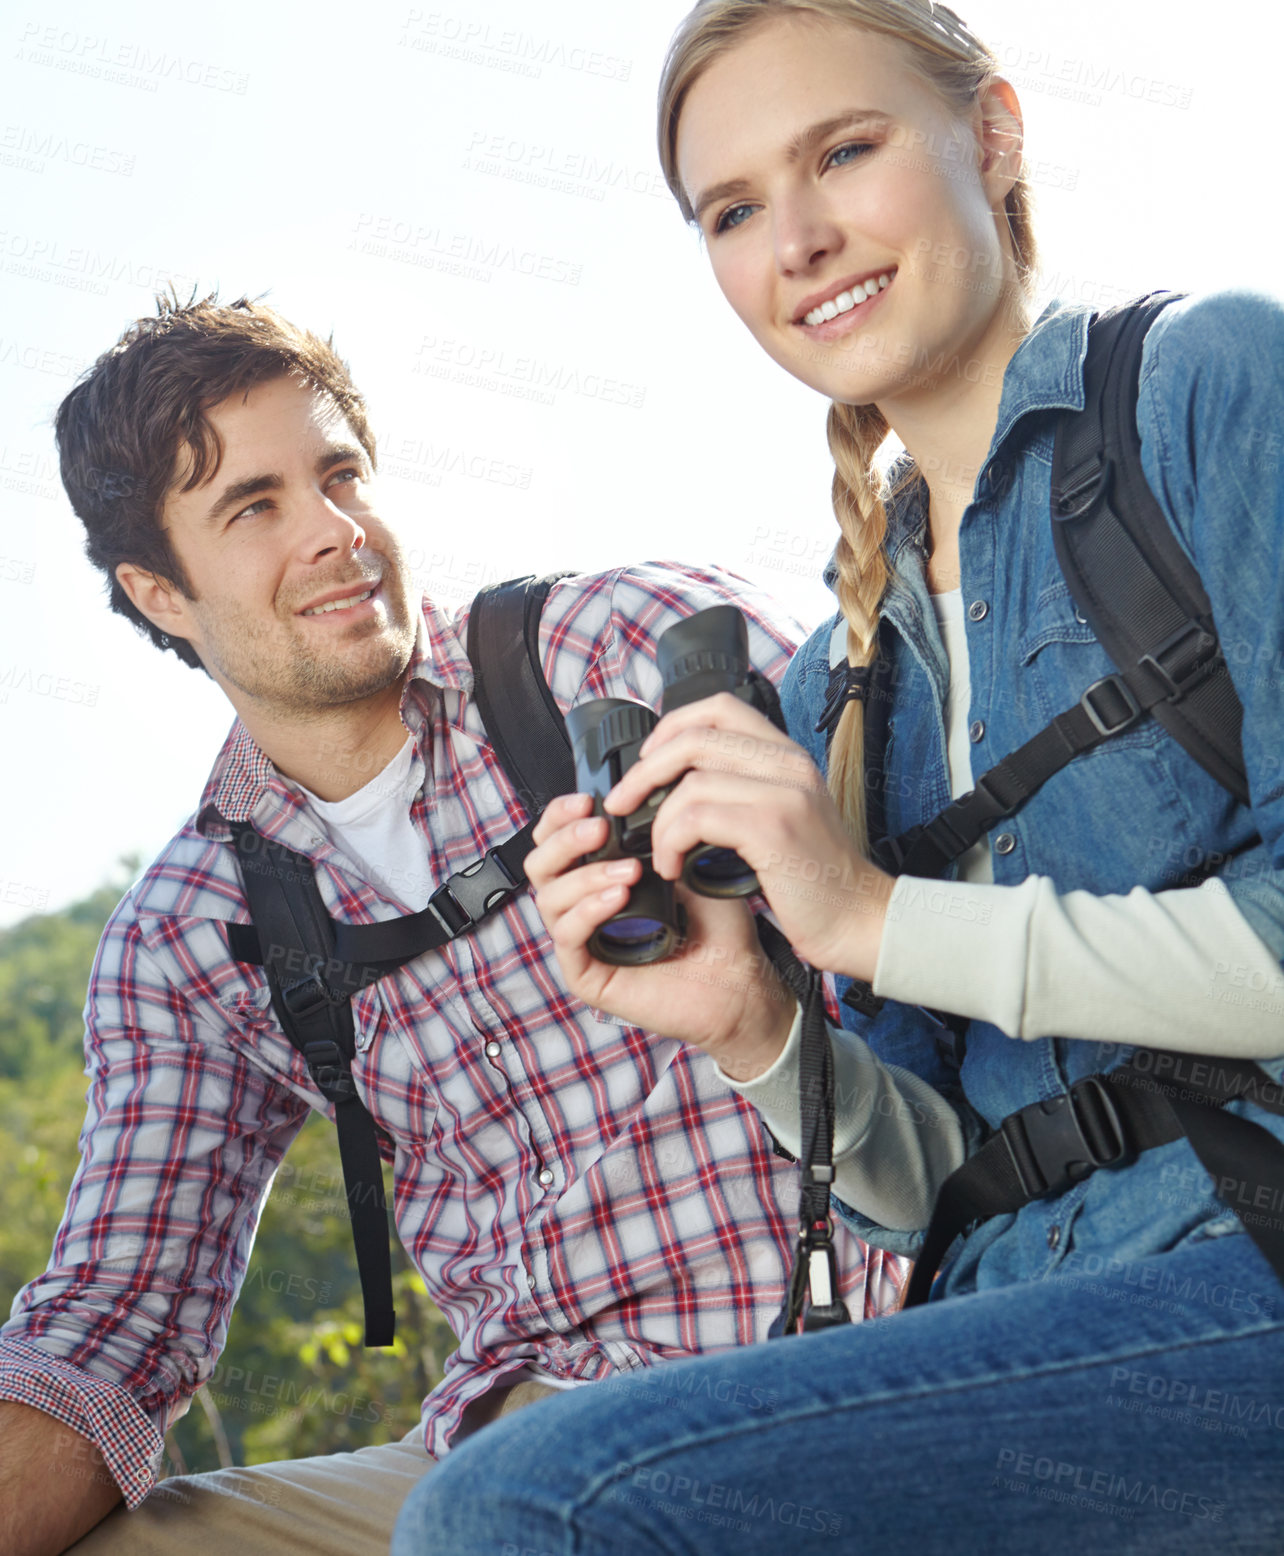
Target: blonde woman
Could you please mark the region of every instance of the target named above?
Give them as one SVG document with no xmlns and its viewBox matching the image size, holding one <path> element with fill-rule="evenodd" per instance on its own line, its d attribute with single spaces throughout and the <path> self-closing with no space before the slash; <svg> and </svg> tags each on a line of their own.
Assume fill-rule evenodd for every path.
<svg viewBox="0 0 1284 1556">
<path fill-rule="evenodd" d="M 1052 457 L 1059 418 L 1084 404 L 1089 309 L 1031 304 L 1034 243 L 1022 168 L 1021 107 L 991 55 L 952 12 L 927 0 L 706 0 L 678 30 L 660 90 L 660 156 L 682 212 L 700 227 L 720 289 L 771 359 L 827 398 L 839 540 L 829 575 L 840 609 L 793 660 L 783 697 L 792 741 L 731 698 L 694 705 L 666 718 L 608 804 L 624 814 L 657 785 L 676 782 L 652 833 L 656 869 L 672 879 L 697 841 L 738 849 L 798 954 L 860 991 L 828 1034 L 836 1074 L 835 1201 L 870 1243 L 918 1258 L 942 1184 L 1005 1139 L 1029 1197 L 1014 1209 L 977 1209 L 924 1306 L 572 1393 L 461 1448 L 408 1504 L 396 1551 L 567 1553 L 884 1551 L 1277 1551 L 1284 1542 L 1284 1295 L 1269 1258 L 1281 1235 L 1284 1037 L 1284 473 L 1264 454 L 1284 407 L 1284 312 L 1271 300 L 1237 293 L 1171 302 L 1148 327 L 1134 413 L 1145 481 L 1202 581 L 1243 711 L 1241 791 L 1215 779 L 1159 719 L 1106 708 L 1114 667 L 1071 595 L 1053 542 Z M 716 1014 L 678 964 L 610 969 L 587 955 L 589 934 L 622 904 L 637 867 L 578 864 L 605 836 L 584 795 L 550 806 L 527 867 L 571 988 L 588 1003 L 707 1048 L 785 1146 L 798 1151 L 799 1019 L 752 965 L 745 908 L 692 900 L 693 940 L 703 960 L 746 968 Z M 914 836 L 986 773 L 1075 707 L 1080 751 L 938 861 L 945 881 L 914 873 Z M 1130 1077 L 1178 1074 L 1205 1096 L 1212 1074 L 1258 1078 L 1213 1117 L 1257 1125 L 1251 1152 L 1239 1127 L 1211 1177 L 1185 1136 L 1156 1139 L 1105 1104 Z M 890 430 L 907 450 L 887 477 L 875 459 Z"/>
</svg>

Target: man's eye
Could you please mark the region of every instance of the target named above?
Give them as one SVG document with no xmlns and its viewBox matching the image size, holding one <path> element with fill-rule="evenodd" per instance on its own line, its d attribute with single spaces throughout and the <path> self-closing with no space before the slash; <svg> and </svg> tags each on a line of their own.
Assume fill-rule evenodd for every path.
<svg viewBox="0 0 1284 1556">
<path fill-rule="evenodd" d="M 362 480 L 362 472 L 354 468 L 348 467 L 334 473 L 330 478 L 328 484 L 332 485 L 338 483 L 346 484 L 350 483 L 354 484 Z"/>
<path fill-rule="evenodd" d="M 727 209 L 718 219 L 715 225 L 715 233 L 722 233 L 742 224 L 752 214 L 754 207 L 747 204 L 738 204 Z"/>
<path fill-rule="evenodd" d="M 254 518 L 271 507 L 271 499 L 260 499 L 234 515 L 231 521 L 233 523 L 245 518 Z"/>
</svg>

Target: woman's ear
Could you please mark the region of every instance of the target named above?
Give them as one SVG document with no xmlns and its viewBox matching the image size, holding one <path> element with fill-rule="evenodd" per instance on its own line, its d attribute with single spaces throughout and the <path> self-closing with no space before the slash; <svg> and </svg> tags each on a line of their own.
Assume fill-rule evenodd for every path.
<svg viewBox="0 0 1284 1556">
<path fill-rule="evenodd" d="M 1011 83 L 1001 77 L 995 77 L 980 97 L 981 124 L 980 133 L 981 162 L 979 169 L 992 205 L 999 209 L 1021 175 L 1024 139 L 1023 118 L 1018 96 Z"/>
</svg>

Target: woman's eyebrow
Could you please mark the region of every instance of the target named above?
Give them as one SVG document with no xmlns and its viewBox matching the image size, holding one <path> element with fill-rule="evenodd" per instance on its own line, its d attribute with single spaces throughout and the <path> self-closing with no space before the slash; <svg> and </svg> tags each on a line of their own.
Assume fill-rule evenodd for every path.
<svg viewBox="0 0 1284 1556">
<path fill-rule="evenodd" d="M 800 160 L 831 134 L 858 126 L 878 128 L 890 123 L 890 115 L 878 110 L 853 108 L 807 127 L 791 138 L 786 147 L 786 158 L 792 162 Z M 749 180 L 737 178 L 713 185 L 704 190 L 693 205 L 693 212 L 697 223 L 710 205 L 724 198 L 746 194 L 750 188 Z"/>
</svg>

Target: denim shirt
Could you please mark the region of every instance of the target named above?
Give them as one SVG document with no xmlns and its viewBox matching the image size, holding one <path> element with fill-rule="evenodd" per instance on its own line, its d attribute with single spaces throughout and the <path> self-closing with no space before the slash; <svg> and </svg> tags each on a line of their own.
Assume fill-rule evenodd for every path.
<svg viewBox="0 0 1284 1556">
<path fill-rule="evenodd" d="M 1137 417 L 1146 477 L 1203 580 L 1245 714 L 1243 745 L 1253 804 L 1241 807 L 1151 717 L 1073 762 L 991 835 L 994 881 L 1011 886 L 1033 874 L 1049 878 L 1059 892 L 1126 893 L 1138 885 L 1155 893 L 1218 873 L 1250 927 L 1284 960 L 1284 305 L 1258 294 L 1224 293 L 1169 305 L 1146 339 Z M 1115 668 L 1071 600 L 1054 553 L 1050 514 L 1052 446 L 1059 412 L 1084 404 L 1083 370 L 1090 310 L 1055 303 L 1044 312 L 1007 367 L 993 442 L 960 525 L 959 548 L 970 672 L 974 778 L 1025 742 Z M 1240 1224 L 1211 1194 L 1209 1181 L 1184 1140 L 1145 1153 L 1126 1171 L 1101 1171 L 1065 1193 L 987 1223 L 969 1238 L 945 1285 L 951 1291 L 1049 1274 L 1069 1258 L 1141 1256 L 1192 1238 L 1237 1231 Z M 890 836 L 930 819 L 950 802 L 944 714 L 949 669 L 924 575 L 927 505 L 916 486 L 891 504 L 887 540 L 892 576 L 883 606 L 891 685 L 885 803 Z M 889 1001 L 877 1018 L 843 1015 L 885 1061 L 911 1068 L 959 1106 L 972 1142 L 1019 1107 L 1063 1093 L 1071 1082 L 1125 1062 L 1131 1047 L 1057 1038 L 1020 1042 L 987 1023 L 971 1022 L 961 1072 L 941 1051 L 938 1026 L 919 1008 Z M 828 682 L 828 647 L 836 615 L 794 656 L 782 696 L 790 733 L 824 768 L 825 738 L 815 732 Z M 862 1237 L 898 1252 L 914 1253 L 920 1235 L 885 1230 L 848 1211 Z M 1228 964 L 1225 985 L 1208 990 L 1209 1052 L 1216 1052 L 1218 999 L 1244 997 Z M 1233 1107 L 1284 1138 L 1284 1120 L 1239 1102 Z M 1264 1066 L 1277 1082 L 1284 1073 L 1282 1059 Z"/>
</svg>

